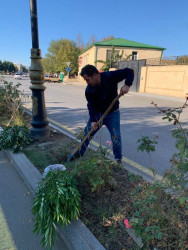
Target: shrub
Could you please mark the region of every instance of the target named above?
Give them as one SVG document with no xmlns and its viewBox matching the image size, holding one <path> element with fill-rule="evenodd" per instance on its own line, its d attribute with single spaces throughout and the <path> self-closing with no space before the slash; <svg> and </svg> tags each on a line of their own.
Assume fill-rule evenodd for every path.
<svg viewBox="0 0 188 250">
<path fill-rule="evenodd" d="M 32 212 L 36 216 L 35 221 L 35 226 L 34 231 L 37 235 L 39 232 L 42 236 L 41 245 L 46 248 L 48 246 L 52 247 L 54 243 L 54 237 L 56 234 L 54 226 L 58 223 L 63 226 L 68 224 L 74 219 L 78 219 L 80 211 L 80 195 L 75 185 L 74 179 L 65 171 L 56 170 L 58 171 L 50 171 L 47 175 L 39 184 L 36 191 L 35 198 L 33 204 Z"/>
<path fill-rule="evenodd" d="M 161 181 L 156 180 L 156 171 L 152 166 L 150 152 L 155 151 L 155 147 L 156 141 L 151 139 L 147 135 L 138 140 L 139 145 L 138 150 L 145 151 L 149 154 L 152 172 L 153 172 L 155 181 L 152 183 L 144 183 L 138 186 L 136 190 L 132 192 L 133 200 L 133 208 L 131 212 L 132 218 L 130 222 L 136 232 L 136 235 L 142 237 L 145 248 L 150 249 L 155 246 L 164 248 L 165 249 L 185 249 L 188 247 L 186 239 L 188 232 L 186 223 L 187 219 L 187 211 L 188 207 L 187 198 L 187 180 L 188 158 L 188 129 L 183 127 L 185 125 L 180 122 L 180 115 L 185 107 L 187 107 L 187 98 L 185 104 L 179 108 L 163 110 L 159 108 L 156 104 L 152 103 L 163 115 L 163 119 L 171 122 L 178 127 L 172 131 L 172 137 L 174 137 L 176 141 L 175 145 L 178 152 L 173 155 L 171 161 L 172 165 L 170 169 L 166 171 Z"/>
<path fill-rule="evenodd" d="M 3 130 L 4 131 L 0 133 L 0 150 L 5 149 L 5 150 L 10 149 L 15 153 L 19 151 L 23 151 L 23 149 L 33 141 L 30 135 L 28 128 L 25 126 L 19 126 L 17 125 L 13 127 L 8 127 Z"/>
<path fill-rule="evenodd" d="M 111 168 L 112 170 L 112 165 L 111 161 L 104 157 L 105 156 L 105 152 L 103 150 L 99 150 L 97 154 L 96 152 L 94 156 L 88 162 L 86 161 L 82 161 L 77 165 L 75 170 L 75 174 L 80 177 L 83 182 L 88 184 L 91 188 L 91 192 L 97 191 L 99 192 L 103 186 L 108 183 L 112 180 L 112 173 Z"/>
<path fill-rule="evenodd" d="M 153 184 L 144 183 L 138 187 L 135 191 L 131 193 L 132 197 L 132 205 L 133 207 L 131 211 L 132 219 L 131 218 L 130 223 L 135 230 L 137 236 L 141 236 L 143 240 L 143 243 L 146 249 L 153 249 L 153 247 L 163 247 L 165 250 L 171 246 L 172 249 L 184 249 L 187 235 L 188 232 L 186 222 L 187 221 L 186 214 L 186 203 L 185 199 L 181 206 L 178 199 L 165 192 L 167 186 L 159 181 L 155 181 Z"/>
<path fill-rule="evenodd" d="M 6 114 L 7 116 L 10 120 L 8 124 L 9 125 L 12 120 L 14 122 L 12 123 L 19 125 L 23 125 L 23 121 L 22 117 L 24 112 L 23 111 L 20 107 L 21 107 L 23 97 L 26 98 L 22 92 L 17 88 L 19 88 L 21 84 L 19 83 L 15 85 L 14 86 L 12 82 L 3 81 L 3 83 L 0 87 L 0 115 L 2 115 Z"/>
<path fill-rule="evenodd" d="M 8 112 L 9 114 L 10 112 L 12 113 L 13 106 L 20 106 L 21 102 L 21 98 L 20 97 L 21 91 L 18 90 L 18 89 L 21 84 L 19 83 L 14 86 L 12 82 L 3 81 L 3 85 L 1 86 L 0 87 L 0 113 Z"/>
</svg>

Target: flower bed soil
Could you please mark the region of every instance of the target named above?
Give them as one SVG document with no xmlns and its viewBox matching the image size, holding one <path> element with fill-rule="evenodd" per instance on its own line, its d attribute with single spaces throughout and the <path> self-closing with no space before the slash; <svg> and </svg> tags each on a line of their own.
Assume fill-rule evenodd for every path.
<svg viewBox="0 0 188 250">
<path fill-rule="evenodd" d="M 129 235 L 127 233 L 126 228 L 124 223 L 124 219 L 130 219 L 133 206 L 131 198 L 131 192 L 135 191 L 138 187 L 143 187 L 148 184 L 137 176 L 131 180 L 129 173 L 124 169 L 117 168 L 117 165 L 112 165 L 109 163 L 112 170 L 112 182 L 103 187 L 97 192 L 91 192 L 91 188 L 77 177 L 77 186 L 81 196 L 81 211 L 80 218 L 101 243 L 107 250 L 135 249 L 139 248 Z M 78 164 L 89 161 L 95 154 L 92 150 L 88 149 L 85 155 L 81 158 L 71 162 L 66 162 L 69 154 L 72 153 L 78 144 L 78 142 L 55 130 L 51 129 L 50 137 L 42 140 L 36 140 L 29 146 L 25 149 L 24 153 L 37 169 L 42 173 L 47 166 L 53 164 L 63 164 L 67 169 L 67 171 L 72 172 Z M 181 222 L 174 231 L 175 238 L 168 244 L 173 246 L 172 248 L 164 248 L 162 240 L 157 246 L 163 247 L 157 249 L 177 249 L 177 247 L 173 248 L 174 247 L 174 243 L 178 238 L 178 227 L 182 226 Z M 178 210 L 184 222 L 186 218 L 184 208 L 183 206 L 182 209 Z M 25 115 L 25 120 L 29 128 L 31 118 L 27 115 Z M 5 125 L 0 121 L 2 128 Z M 153 246 L 147 249 L 153 249 L 155 242 Z M 164 200 L 162 196 L 160 200 Z M 185 241 L 185 246 L 188 246 Z M 186 248 L 178 248 L 180 249 L 187 249 Z M 165 212 L 165 206 L 164 208 L 164 214 Z"/>
<path fill-rule="evenodd" d="M 90 188 L 85 183 L 77 181 L 77 186 L 81 196 L 81 213 L 80 218 L 106 249 L 122 249 L 135 249 L 138 247 L 127 233 L 125 228 L 124 219 L 129 217 L 130 205 L 130 194 L 138 183 L 130 183 L 128 173 L 126 170 L 115 167 L 112 171 L 112 176 L 114 180 L 113 185 L 109 185 L 102 188 L 101 192 L 91 192 Z M 84 157 L 71 162 L 66 162 L 67 157 L 76 147 L 77 143 L 70 138 L 52 129 L 50 137 L 42 140 L 35 140 L 24 152 L 28 158 L 39 171 L 43 173 L 45 167 L 52 164 L 61 164 L 65 165 L 68 171 L 72 171 L 79 162 L 84 160 L 87 161 L 95 153 L 88 149 L 88 151 Z"/>
</svg>

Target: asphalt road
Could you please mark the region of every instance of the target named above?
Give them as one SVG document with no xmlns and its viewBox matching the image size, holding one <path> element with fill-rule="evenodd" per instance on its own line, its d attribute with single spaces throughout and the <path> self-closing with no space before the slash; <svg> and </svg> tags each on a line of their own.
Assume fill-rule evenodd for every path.
<svg viewBox="0 0 188 250">
<path fill-rule="evenodd" d="M 151 103 L 152 100 L 161 108 L 179 107 L 184 103 L 185 99 L 149 95 L 130 92 L 120 99 L 121 125 L 121 129 L 123 149 L 123 154 L 128 161 L 131 160 L 130 167 L 137 169 L 137 164 L 139 164 L 145 168 L 142 170 L 150 168 L 150 163 L 148 154 L 144 152 L 138 152 L 137 149 L 138 144 L 137 141 L 140 137 L 145 135 L 152 136 L 158 135 L 158 143 L 156 146 L 156 152 L 151 154 L 153 167 L 156 168 L 158 174 L 162 175 L 165 169 L 170 168 L 170 160 L 173 154 L 176 150 L 174 144 L 174 139 L 172 139 L 171 132 L 174 126 L 167 121 L 162 119 L 162 117 Z M 45 98 L 48 117 L 68 127 L 72 130 L 77 131 L 85 127 L 88 117 L 87 105 L 84 92 L 85 86 L 74 83 L 45 83 L 46 88 L 45 93 Z M 20 80 L 15 80 L 10 76 L 4 78 L 15 83 L 19 81 L 22 85 L 20 89 L 24 90 L 25 94 L 30 96 L 31 92 L 29 88 L 30 84 L 30 80 L 27 78 Z M 106 145 L 106 141 L 110 139 L 109 134 L 105 127 L 95 136 L 95 140 Z M 182 115 L 182 121 L 187 122 L 188 118 L 188 113 L 186 109 Z"/>
</svg>

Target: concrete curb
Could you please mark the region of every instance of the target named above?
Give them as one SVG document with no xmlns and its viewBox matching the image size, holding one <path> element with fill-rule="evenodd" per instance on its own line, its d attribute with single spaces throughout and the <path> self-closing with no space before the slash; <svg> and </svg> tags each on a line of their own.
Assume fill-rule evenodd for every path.
<svg viewBox="0 0 188 250">
<path fill-rule="evenodd" d="M 62 228 L 63 227 L 55 227 L 56 231 L 60 238 L 66 246 L 68 250 L 106 250 L 85 225 L 83 224 L 81 220 L 78 219 L 77 221 L 72 221 L 69 225 Z M 40 173 L 28 159 L 23 153 L 13 154 L 13 152 L 9 150 L 4 150 L 4 151 L 14 165 L 16 169 L 22 178 L 25 183 L 28 187 L 32 194 L 34 194 L 38 184 L 41 180 L 42 179 L 42 175 Z"/>
</svg>

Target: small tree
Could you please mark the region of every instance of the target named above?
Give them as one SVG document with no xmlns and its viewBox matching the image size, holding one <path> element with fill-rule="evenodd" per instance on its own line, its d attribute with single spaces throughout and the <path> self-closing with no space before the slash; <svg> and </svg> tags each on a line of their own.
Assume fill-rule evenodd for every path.
<svg viewBox="0 0 188 250">
<path fill-rule="evenodd" d="M 186 64 L 187 66 L 188 62 L 188 56 L 186 55 L 178 57 L 177 63 L 180 64 Z"/>
<path fill-rule="evenodd" d="M 66 72 L 67 65 L 66 62 L 71 62 L 70 68 L 71 67 L 70 75 L 72 75 L 77 74 L 78 70 L 78 56 L 80 52 L 81 51 L 77 48 L 76 43 L 67 39 L 59 39 L 61 40 L 51 41 L 50 45 L 48 49 L 48 52 L 43 60 L 43 64 L 45 72 L 49 72 L 53 73 L 58 72 L 62 72 L 60 71 Z"/>
<path fill-rule="evenodd" d="M 6 71 L 11 72 L 13 72 L 14 70 L 14 72 L 18 70 L 18 68 L 11 62 L 7 61 L 3 61 L 3 63 L 0 59 L 0 71 L 8 72 Z"/>
<path fill-rule="evenodd" d="M 112 63 L 117 63 L 118 61 L 122 61 L 122 58 L 125 62 L 126 61 L 132 56 L 132 54 L 128 56 L 125 58 L 123 58 L 124 51 L 123 50 L 121 54 L 117 53 L 115 53 L 115 48 L 116 47 L 112 46 L 112 50 L 110 59 L 105 60 L 107 61 L 102 60 L 98 60 L 95 62 L 99 62 L 104 64 L 101 68 L 101 70 L 105 72 L 106 71 L 110 71 L 108 70 L 112 67 Z"/>
<path fill-rule="evenodd" d="M 27 74 L 28 70 L 24 65 L 21 65 L 22 71 L 22 72 L 26 72 Z"/>
<path fill-rule="evenodd" d="M 106 41 L 115 39 L 113 35 L 108 36 L 110 37 L 104 37 L 102 40 L 102 41 Z"/>
</svg>

